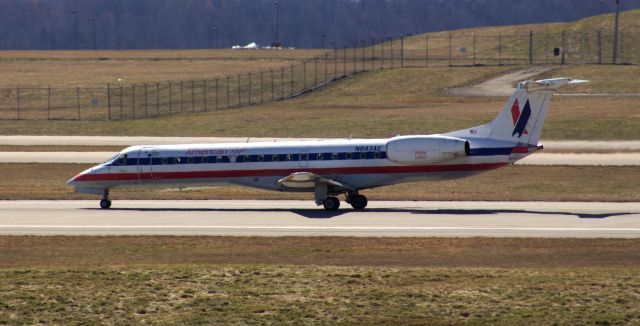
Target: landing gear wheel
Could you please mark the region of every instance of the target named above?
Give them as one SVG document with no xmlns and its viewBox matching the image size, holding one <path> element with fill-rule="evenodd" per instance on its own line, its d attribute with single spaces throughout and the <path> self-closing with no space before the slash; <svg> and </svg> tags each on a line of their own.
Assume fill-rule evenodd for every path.
<svg viewBox="0 0 640 326">
<path fill-rule="evenodd" d="M 356 195 L 350 198 L 350 203 L 352 207 L 356 210 L 362 210 L 367 206 L 368 202 L 367 198 L 363 195 Z"/>
<path fill-rule="evenodd" d="M 328 197 L 323 201 L 323 205 L 326 211 L 334 211 L 338 209 L 340 205 L 340 201 L 335 197 Z"/>
<path fill-rule="evenodd" d="M 103 209 L 107 209 L 111 207 L 111 201 L 107 199 L 102 199 L 100 202 L 100 207 Z"/>
</svg>

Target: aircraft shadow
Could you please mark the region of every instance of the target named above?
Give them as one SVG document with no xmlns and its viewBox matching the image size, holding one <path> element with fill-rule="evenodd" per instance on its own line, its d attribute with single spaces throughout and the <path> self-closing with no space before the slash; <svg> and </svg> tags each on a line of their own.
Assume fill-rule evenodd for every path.
<svg viewBox="0 0 640 326">
<path fill-rule="evenodd" d="M 374 209 L 366 209 L 365 212 L 396 213 L 403 213 L 429 215 L 483 215 L 506 214 L 526 214 L 549 215 L 560 215 L 575 216 L 582 219 L 598 219 L 635 214 L 629 212 L 607 213 L 600 213 L 594 214 L 586 213 L 550 211 L 544 211 L 509 209 L 420 209 L 408 208 L 404 209 L 388 208 L 376 208 Z M 316 209 L 290 209 L 266 208 L 262 209 L 258 208 L 247 209 L 237 208 L 111 208 L 110 211 L 130 211 L 153 212 L 290 212 L 308 218 L 333 218 L 345 214 L 357 212 L 349 208 L 346 208 L 335 211 L 326 211 L 320 208 Z M 86 208 L 89 210 L 102 210 L 99 208 Z"/>
</svg>

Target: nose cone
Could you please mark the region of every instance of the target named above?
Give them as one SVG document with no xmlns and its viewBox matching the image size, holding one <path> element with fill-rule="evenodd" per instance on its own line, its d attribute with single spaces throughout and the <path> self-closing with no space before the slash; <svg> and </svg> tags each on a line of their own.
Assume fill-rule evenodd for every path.
<svg viewBox="0 0 640 326">
<path fill-rule="evenodd" d="M 76 187 L 78 184 L 77 178 L 81 175 L 80 174 L 68 180 L 67 183 L 69 186 Z"/>
<path fill-rule="evenodd" d="M 92 174 L 93 170 L 93 168 L 91 168 L 84 171 L 83 171 L 67 181 L 67 185 L 74 187 L 78 187 L 83 180 L 86 176 Z"/>
</svg>

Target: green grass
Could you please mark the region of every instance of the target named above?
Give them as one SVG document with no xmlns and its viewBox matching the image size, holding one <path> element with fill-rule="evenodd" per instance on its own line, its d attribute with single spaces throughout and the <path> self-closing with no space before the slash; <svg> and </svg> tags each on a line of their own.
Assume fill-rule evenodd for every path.
<svg viewBox="0 0 640 326">
<path fill-rule="evenodd" d="M 636 303 L 640 287 L 638 271 L 638 241 L 621 239 L 525 239 L 457 238 L 394 238 L 294 237 L 276 238 L 230 237 L 0 237 L 3 259 L 0 264 L 0 324 L 92 324 L 97 323 L 120 324 L 141 323 L 164 324 L 378 324 L 401 325 L 446 324 L 637 324 L 640 318 Z"/>
<path fill-rule="evenodd" d="M 258 106 L 214 112 L 121 121 L 0 121 L 0 134 L 71 135 L 219 136 L 268 137 L 385 137 L 397 134 L 419 134 L 444 132 L 486 123 L 495 117 L 507 98 L 459 98 L 446 95 L 447 88 L 474 83 L 519 67 L 472 67 L 464 68 L 395 69 L 359 74 L 321 90 L 295 99 Z M 543 139 L 640 139 L 640 97 L 554 97 L 543 135 Z M 632 85 L 624 91 L 637 91 L 637 76 L 630 73 L 621 73 L 615 83 Z M 602 80 L 597 76 L 615 76 L 618 69 L 604 70 L 594 68 L 588 78 Z M 592 92 L 607 91 L 605 82 L 596 81 Z"/>
</svg>

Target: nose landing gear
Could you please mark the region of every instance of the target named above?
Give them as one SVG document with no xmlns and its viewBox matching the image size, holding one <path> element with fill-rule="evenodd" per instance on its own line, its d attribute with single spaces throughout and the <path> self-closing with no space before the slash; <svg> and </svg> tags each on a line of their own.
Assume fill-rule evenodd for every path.
<svg viewBox="0 0 640 326">
<path fill-rule="evenodd" d="M 111 206 L 111 202 L 108 197 L 109 197 L 109 189 L 105 189 L 103 194 L 103 198 L 100 202 L 100 207 L 103 209 L 109 209 Z"/>
</svg>

